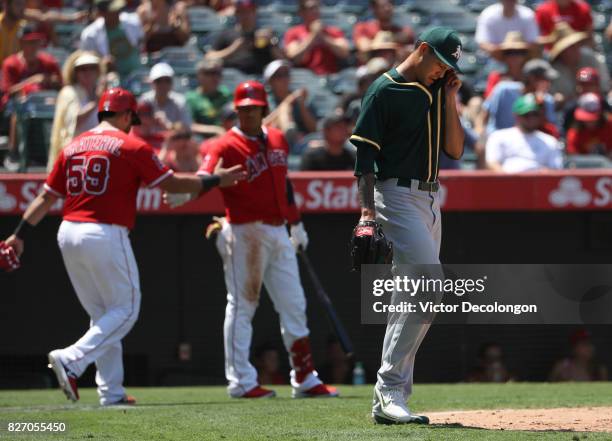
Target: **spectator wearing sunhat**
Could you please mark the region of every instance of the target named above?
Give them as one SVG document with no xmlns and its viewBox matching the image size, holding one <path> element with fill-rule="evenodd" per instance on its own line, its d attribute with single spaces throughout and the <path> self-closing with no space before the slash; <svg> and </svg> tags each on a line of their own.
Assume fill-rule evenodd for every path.
<svg viewBox="0 0 612 441">
<path fill-rule="evenodd" d="M 485 155 L 487 168 L 494 171 L 513 173 L 544 169 L 557 169 L 562 168 L 562 160 L 561 147 L 555 138 L 537 129 L 541 124 L 540 104 L 534 94 L 525 94 L 515 101 L 512 109 L 516 119 L 516 123 L 514 127 L 498 130 L 492 133 L 487 140 L 485 148 Z"/>
<path fill-rule="evenodd" d="M 605 98 L 605 95 L 600 88 L 600 77 L 597 69 L 590 67 L 585 67 L 580 69 L 579 69 L 576 75 L 576 91 L 575 98 L 566 102 L 563 112 L 564 112 L 563 128 L 566 133 L 573 124 L 574 122 L 574 115 L 577 105 L 578 97 L 587 93 L 594 93 L 600 96 L 602 105 L 603 111 L 609 114 L 612 110 L 609 103 Z"/>
<path fill-rule="evenodd" d="M 595 93 L 589 92 L 580 96 L 577 101 L 577 106 L 574 112 L 574 123 L 567 133 L 567 144 L 566 148 L 568 154 L 596 154 L 605 155 L 612 158 L 612 121 L 609 113 L 604 110 L 601 96 Z"/>
<path fill-rule="evenodd" d="M 57 98 L 51 137 L 47 169 L 51 170 L 60 151 L 76 136 L 99 125 L 97 114 L 97 107 L 100 89 L 101 60 L 95 53 L 77 50 L 66 59 L 63 68 L 63 76 L 64 86 L 60 91 Z"/>
<path fill-rule="evenodd" d="M 485 51 L 495 58 L 499 58 L 500 54 L 499 47 L 504 40 L 508 32 L 520 32 L 523 36 L 526 42 L 534 48 L 537 47 L 537 42 L 539 35 L 539 31 L 534 12 L 529 7 L 519 4 L 517 0 L 502 0 L 499 2 L 491 5 L 485 8 L 478 17 L 475 38 L 481 49 Z"/>
<path fill-rule="evenodd" d="M 356 154 L 355 148 L 351 145 L 347 143 L 350 134 L 347 117 L 339 110 L 324 118 L 320 124 L 323 137 L 321 140 L 313 140 L 302 154 L 300 169 L 306 171 L 354 170 Z"/>
<path fill-rule="evenodd" d="M 377 34 L 382 31 L 391 33 L 393 41 L 399 45 L 405 47 L 414 43 L 415 36 L 413 30 L 408 26 L 401 26 L 393 22 L 394 16 L 394 4 L 393 0 L 370 0 L 370 6 L 375 19 L 365 21 L 361 21 L 355 24 L 353 28 L 353 40 L 361 62 L 365 63 L 370 56 L 371 46 Z"/>
<path fill-rule="evenodd" d="M 225 67 L 230 67 L 238 69 L 245 73 L 252 75 L 261 75 L 265 66 L 273 60 L 283 58 L 283 53 L 279 46 L 279 38 L 268 28 L 257 27 L 257 4 L 255 0 L 234 0 L 233 5 L 235 10 L 236 26 L 221 31 L 213 42 L 212 49 L 205 55 L 208 59 L 222 61 Z"/>
<path fill-rule="evenodd" d="M 186 102 L 192 118 L 193 122 L 191 126 L 191 130 L 206 137 L 216 136 L 224 133 L 225 131 L 221 125 L 221 112 L 223 108 L 232 98 L 232 94 L 227 87 L 221 84 L 223 72 L 223 64 L 220 60 L 208 59 L 204 59 L 197 64 L 197 77 L 199 85 L 197 89 L 186 93 Z"/>
<path fill-rule="evenodd" d="M 565 22 L 574 30 L 580 32 L 584 32 L 591 36 L 593 29 L 593 19 L 590 5 L 586 1 L 580 0 L 546 0 L 538 5 L 536 9 L 536 17 L 541 35 L 546 36 L 553 32 L 556 24 L 560 22 Z"/>
<path fill-rule="evenodd" d="M 501 61 L 505 66 L 505 71 L 502 72 L 494 70 L 488 76 L 486 88 L 482 97 L 487 98 L 498 83 L 503 80 L 521 81 L 523 74 L 522 70 L 524 65 L 531 56 L 533 51 L 530 46 L 523 38 L 522 34 L 517 31 L 512 31 L 507 33 L 499 48 L 501 55 Z"/>
<path fill-rule="evenodd" d="M 316 112 L 309 98 L 307 89 L 301 88 L 292 91 L 290 87 L 291 77 L 291 67 L 289 63 L 283 60 L 275 60 L 266 66 L 263 77 L 264 83 L 269 91 L 268 99 L 270 114 L 265 118 L 264 122 L 283 131 L 291 148 L 295 147 L 305 135 L 316 131 L 317 125 Z"/>
<path fill-rule="evenodd" d="M 370 45 L 368 53 L 370 59 L 375 58 L 384 58 L 391 66 L 395 66 L 409 55 L 404 51 L 401 51 L 401 46 L 395 40 L 393 34 L 389 31 L 380 31 L 375 36 Z"/>
<path fill-rule="evenodd" d="M 136 13 L 122 12 L 127 5 L 126 0 L 94 0 L 94 5 L 99 17 L 83 30 L 80 37 L 80 49 L 99 53 L 103 60 L 103 64 L 108 71 L 116 71 L 123 80 L 130 74 L 141 67 L 140 58 L 140 48 L 143 40 L 144 34 L 140 19 Z"/>
<path fill-rule="evenodd" d="M 175 73 L 171 66 L 163 61 L 154 65 L 151 69 L 149 75 L 149 79 L 154 89 L 142 95 L 141 101 L 152 105 L 154 113 L 160 118 L 168 123 L 172 126 L 180 125 L 184 128 L 190 128 L 192 124 L 192 120 L 190 112 L 187 107 L 185 96 L 173 90 L 173 78 Z"/>
<path fill-rule="evenodd" d="M 575 98 L 576 88 L 576 76 L 579 69 L 583 67 L 594 67 L 599 73 L 599 77 L 601 90 L 609 90 L 610 79 L 607 67 L 599 55 L 598 55 L 589 47 L 585 43 L 589 41 L 589 36 L 587 33 L 574 31 L 567 23 L 559 22 L 550 37 L 553 44 L 549 53 L 549 57 L 554 68 L 558 71 L 560 75 L 553 83 L 552 92 L 559 95 L 563 102 Z"/>
</svg>

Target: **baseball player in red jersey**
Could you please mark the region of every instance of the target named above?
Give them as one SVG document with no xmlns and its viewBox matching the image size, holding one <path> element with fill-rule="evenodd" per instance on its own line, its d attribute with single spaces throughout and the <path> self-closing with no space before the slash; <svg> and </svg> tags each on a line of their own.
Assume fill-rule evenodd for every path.
<svg viewBox="0 0 612 441">
<path fill-rule="evenodd" d="M 199 175 L 208 176 L 220 160 L 227 164 L 244 166 L 247 178 L 234 187 L 221 189 L 226 209 L 226 217 L 215 242 L 223 261 L 228 300 L 224 325 L 225 371 L 229 384 L 228 391 L 231 397 L 258 398 L 275 396 L 275 392 L 258 385 L 256 370 L 249 361 L 249 353 L 252 337 L 252 319 L 258 305 L 262 282 L 266 288 L 280 317 L 281 331 L 284 344 L 289 353 L 292 370 L 290 376 L 294 397 L 326 397 L 338 395 L 336 389 L 321 382 L 313 366 L 306 317 L 306 303 L 299 276 L 296 252 L 298 246 L 306 248 L 308 239 L 293 199 L 293 190 L 287 175 L 288 144 L 281 131 L 261 125 L 267 109 L 266 92 L 262 84 L 254 81 L 248 81 L 238 85 L 235 91 L 234 100 L 240 126 L 234 127 L 212 145 L 204 159 Z M 287 233 L 286 223 L 290 224 L 291 236 Z M 173 205 L 171 196 L 167 201 Z"/>
<path fill-rule="evenodd" d="M 48 356 L 50 367 L 54 370 L 61 388 L 69 399 L 78 401 L 77 379 L 92 361 L 96 363 L 98 392 L 101 405 L 134 404 L 135 400 L 126 394 L 123 386 L 122 339 L 130 331 L 138 316 L 141 297 L 138 270 L 127 234 L 135 222 L 137 192 L 142 182 L 150 187 L 158 185 L 167 192 L 189 192 L 199 194 L 215 186 L 233 185 L 245 176 L 238 166 L 227 169 L 216 167 L 213 175 L 203 179 L 196 176 L 177 176 L 158 160 L 151 147 L 141 140 L 128 135 L 131 126 L 140 123 L 136 113 L 136 100 L 130 92 L 114 87 L 103 94 L 98 105 L 99 126 L 75 138 L 62 151 L 45 183 L 44 190 L 29 206 L 15 232 L 6 242 L 21 255 L 24 242 L 58 198 L 64 198 L 63 220 L 58 231 L 58 242 L 69 277 L 81 304 L 91 318 L 89 330 L 75 343 L 65 348 L 51 351 Z"/>
</svg>

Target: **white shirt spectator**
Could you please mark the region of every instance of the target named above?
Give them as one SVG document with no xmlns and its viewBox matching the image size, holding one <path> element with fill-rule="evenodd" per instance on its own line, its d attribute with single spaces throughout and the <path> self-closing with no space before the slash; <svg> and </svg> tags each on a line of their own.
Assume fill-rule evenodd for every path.
<svg viewBox="0 0 612 441">
<path fill-rule="evenodd" d="M 110 55 L 110 51 L 107 34 L 105 27 L 105 22 L 103 18 L 99 17 L 82 31 L 80 38 L 80 49 L 96 52 L 103 57 Z M 124 12 L 119 15 L 120 26 L 125 33 L 126 37 L 134 47 L 139 48 L 144 36 L 142 25 L 139 16 L 135 13 L 130 13 Z"/>
<path fill-rule="evenodd" d="M 141 96 L 141 101 L 152 105 L 154 112 L 163 112 L 166 120 L 172 124 L 180 123 L 187 128 L 191 127 L 192 121 L 190 112 L 186 106 L 186 100 L 183 94 L 172 91 L 169 94 L 168 99 L 163 107 L 160 107 L 155 99 L 155 91 L 149 91 Z"/>
<path fill-rule="evenodd" d="M 478 44 L 485 43 L 498 45 L 502 43 L 507 33 L 511 31 L 517 31 L 521 33 L 525 41 L 531 43 L 535 42 L 539 35 L 539 31 L 534 11 L 525 6 L 517 4 L 515 7 L 515 14 L 511 17 L 505 17 L 503 14 L 503 5 L 499 2 L 484 9 L 478 18 L 475 39 Z"/>
<path fill-rule="evenodd" d="M 546 168 L 553 169 L 562 168 L 562 160 L 561 147 L 555 138 L 540 131 L 536 131 L 529 133 L 524 133 L 517 127 L 494 131 L 489 137 L 486 144 L 486 163 L 499 163 L 504 172 L 515 173 Z"/>
</svg>

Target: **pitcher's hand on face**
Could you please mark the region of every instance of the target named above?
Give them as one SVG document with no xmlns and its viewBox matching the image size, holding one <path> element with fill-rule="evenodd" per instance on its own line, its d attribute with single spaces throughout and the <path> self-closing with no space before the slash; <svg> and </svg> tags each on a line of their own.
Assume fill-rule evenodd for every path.
<svg viewBox="0 0 612 441">
<path fill-rule="evenodd" d="M 462 84 L 462 82 L 459 78 L 457 74 L 454 70 L 449 70 L 446 74 L 445 79 L 446 77 L 446 83 L 445 85 L 447 94 L 456 94 L 459 90 Z"/>
<path fill-rule="evenodd" d="M 214 170 L 213 174 L 219 176 L 220 180 L 219 187 L 226 187 L 236 185 L 240 181 L 246 179 L 247 175 L 246 171 L 243 170 L 243 166 L 240 164 L 226 169 L 222 167 L 223 163 L 223 158 L 220 158 Z"/>
</svg>

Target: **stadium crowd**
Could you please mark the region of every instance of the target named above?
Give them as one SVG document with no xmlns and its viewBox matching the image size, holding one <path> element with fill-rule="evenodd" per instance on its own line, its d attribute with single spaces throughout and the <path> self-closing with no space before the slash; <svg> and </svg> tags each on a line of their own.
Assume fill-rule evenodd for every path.
<svg viewBox="0 0 612 441">
<path fill-rule="evenodd" d="M 232 127 L 236 117 L 232 107 L 232 91 L 244 79 L 259 79 L 267 87 L 270 111 L 264 122 L 283 130 L 290 145 L 292 170 L 352 170 L 355 150 L 347 140 L 359 113 L 362 97 L 373 80 L 408 56 L 419 33 L 430 25 L 443 25 L 456 29 L 462 36 L 463 52 L 460 61 L 463 83 L 457 105 L 466 134 L 464 160 L 443 159 L 442 168 L 483 168 L 506 172 L 568 167 L 606 167 L 612 165 L 612 95 L 609 72 L 612 61 L 612 0 L 554 0 L 518 2 L 511 0 L 211 0 L 2 0 L 0 19 L 0 140 L 0 154 L 6 171 L 26 171 L 31 166 L 51 164 L 61 149 L 74 137 L 97 124 L 97 99 L 105 88 L 121 84 L 138 95 L 141 124 L 133 132 L 148 141 L 159 153 L 160 159 L 177 171 L 195 171 L 213 139 Z"/>
</svg>

